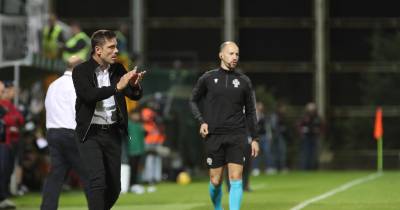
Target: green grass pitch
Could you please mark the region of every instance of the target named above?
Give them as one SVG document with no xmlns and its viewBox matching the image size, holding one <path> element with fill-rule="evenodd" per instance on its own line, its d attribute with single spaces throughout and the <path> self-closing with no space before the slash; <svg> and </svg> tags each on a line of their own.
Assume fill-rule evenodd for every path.
<svg viewBox="0 0 400 210">
<path fill-rule="evenodd" d="M 338 188 L 343 185 L 352 181 L 365 178 L 374 172 L 362 171 L 323 171 L 319 172 L 290 172 L 287 174 L 267 176 L 263 175 L 256 177 L 251 177 L 251 186 L 254 191 L 244 193 L 242 205 L 242 210 L 293 210 L 293 208 L 301 203 L 324 194 Z M 308 210 L 400 210 L 400 172 L 394 171 L 384 172 L 382 176 L 360 183 L 333 194 L 330 196 L 308 204 L 302 209 Z M 165 183 L 159 184 L 157 192 L 138 195 L 129 193 L 121 195 L 113 210 L 213 210 L 208 195 L 208 183 L 207 179 L 193 181 L 190 185 L 183 186 L 172 183 Z M 60 210 L 82 210 L 87 209 L 83 192 L 63 192 L 60 201 Z M 21 197 L 17 197 L 12 199 L 17 205 L 19 210 L 34 210 L 39 209 L 41 198 L 39 193 L 31 193 Z M 228 195 L 224 185 L 223 201 L 224 210 L 228 210 Z"/>
</svg>

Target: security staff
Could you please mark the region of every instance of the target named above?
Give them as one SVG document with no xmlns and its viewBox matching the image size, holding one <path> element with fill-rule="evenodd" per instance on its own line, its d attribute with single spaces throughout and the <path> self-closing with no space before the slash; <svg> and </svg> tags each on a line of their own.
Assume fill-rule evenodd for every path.
<svg viewBox="0 0 400 210">
<path fill-rule="evenodd" d="M 64 40 L 62 28 L 57 22 L 57 18 L 55 14 L 50 14 L 49 17 L 48 24 L 49 25 L 44 27 L 42 35 L 42 52 L 45 57 L 50 59 L 54 59 L 59 58 L 62 45 L 63 42 L 64 44 Z"/>
<path fill-rule="evenodd" d="M 69 39 L 67 41 L 63 49 L 63 60 L 67 62 L 69 58 L 73 55 L 74 55 L 81 59 L 82 60 L 87 60 L 88 57 L 90 52 L 90 39 L 86 34 L 85 32 L 81 31 L 80 25 L 76 22 L 74 22 L 70 24 L 70 25 L 73 36 Z"/>
</svg>

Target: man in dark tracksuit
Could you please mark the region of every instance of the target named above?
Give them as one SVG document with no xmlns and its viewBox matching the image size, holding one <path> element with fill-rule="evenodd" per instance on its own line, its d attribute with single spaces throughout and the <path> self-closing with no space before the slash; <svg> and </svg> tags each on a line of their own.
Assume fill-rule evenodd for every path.
<svg viewBox="0 0 400 210">
<path fill-rule="evenodd" d="M 120 192 L 121 139 L 127 137 L 127 113 L 125 96 L 137 101 L 142 95 L 142 90 L 139 83 L 143 76 L 144 72 L 138 74 L 138 78 L 134 81 L 130 81 L 137 69 L 127 72 L 121 64 L 115 62 L 118 53 L 116 37 L 114 32 L 106 30 L 99 30 L 94 33 L 91 38 L 92 48 L 92 55 L 89 60 L 75 67 L 72 75 L 77 97 L 75 106 L 76 112 L 76 132 L 79 140 L 78 145 L 80 155 L 89 175 L 89 197 L 88 201 L 90 210 L 100 210 L 111 209 L 118 197 Z"/>
<path fill-rule="evenodd" d="M 215 210 L 222 210 L 221 202 L 222 194 L 221 188 L 224 166 L 228 166 L 229 179 L 231 186 L 229 200 L 229 210 L 239 210 L 243 191 L 242 186 L 242 179 L 243 165 L 246 160 L 245 156 L 247 140 L 247 129 L 252 137 L 251 148 L 253 157 L 257 156 L 259 151 L 258 138 L 256 130 L 256 125 L 255 100 L 250 79 L 243 74 L 236 71 L 235 68 L 239 59 L 239 50 L 237 45 L 233 42 L 224 42 L 220 48 L 219 56 L 221 61 L 220 68 L 206 72 L 199 79 L 193 90 L 190 103 L 193 114 L 200 124 L 200 134 L 205 140 L 206 153 L 210 176 L 210 180 L 209 191 Z M 203 108 L 201 112 L 199 106 L 202 101 Z"/>
</svg>

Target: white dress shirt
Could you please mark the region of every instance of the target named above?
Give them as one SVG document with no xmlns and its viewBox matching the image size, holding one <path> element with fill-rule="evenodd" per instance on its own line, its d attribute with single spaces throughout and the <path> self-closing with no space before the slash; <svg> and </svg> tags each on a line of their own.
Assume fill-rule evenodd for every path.
<svg viewBox="0 0 400 210">
<path fill-rule="evenodd" d="M 94 114 L 92 121 L 93 124 L 112 124 L 116 122 L 116 121 L 117 120 L 112 117 L 113 113 L 115 116 L 113 117 L 116 117 L 116 106 L 114 97 L 113 95 L 108 98 L 101 101 L 97 101 Z M 95 71 L 99 88 L 103 87 L 107 87 L 111 85 L 110 82 L 110 77 L 109 72 L 108 70 L 110 66 L 109 65 L 106 69 L 102 70 L 101 70 L 99 66 Z"/>
<path fill-rule="evenodd" d="M 75 129 L 76 125 L 75 116 L 75 107 L 76 95 L 72 79 L 72 71 L 65 71 L 63 76 L 52 82 L 48 89 L 45 100 L 46 118 L 46 129 L 55 128 L 60 128 Z"/>
</svg>

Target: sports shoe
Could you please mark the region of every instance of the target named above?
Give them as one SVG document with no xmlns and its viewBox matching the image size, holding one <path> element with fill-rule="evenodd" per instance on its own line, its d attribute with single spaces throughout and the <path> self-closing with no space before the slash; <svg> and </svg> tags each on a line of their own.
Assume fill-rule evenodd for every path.
<svg viewBox="0 0 400 210">
<path fill-rule="evenodd" d="M 131 192 L 137 194 L 143 194 L 145 192 L 145 188 L 141 185 L 135 184 L 136 185 L 132 185 L 130 189 Z"/>
<path fill-rule="evenodd" d="M 254 176 L 259 176 L 260 174 L 260 170 L 258 168 L 254 168 L 256 169 L 253 169 L 251 173 L 253 177 Z"/>
<path fill-rule="evenodd" d="M 16 209 L 16 205 L 10 200 L 6 199 L 0 202 L 0 209 L 3 210 L 9 210 Z"/>
<path fill-rule="evenodd" d="M 269 168 L 264 172 L 268 175 L 273 175 L 277 174 L 277 169 L 275 168 Z"/>
<path fill-rule="evenodd" d="M 149 186 L 147 189 L 147 192 L 150 193 L 156 192 L 157 190 L 157 188 L 156 187 L 152 185 L 153 186 Z"/>
</svg>

